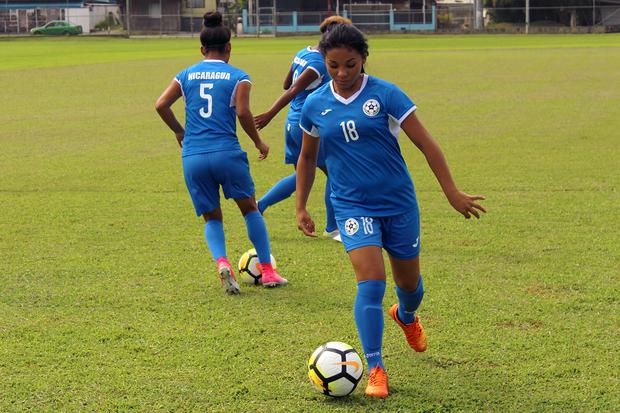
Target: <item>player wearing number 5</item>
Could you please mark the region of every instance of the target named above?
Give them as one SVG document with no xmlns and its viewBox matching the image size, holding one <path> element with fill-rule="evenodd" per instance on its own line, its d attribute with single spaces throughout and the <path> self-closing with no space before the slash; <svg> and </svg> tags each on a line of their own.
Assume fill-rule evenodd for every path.
<svg viewBox="0 0 620 413">
<path fill-rule="evenodd" d="M 219 195 L 220 185 L 226 198 L 233 198 L 244 216 L 249 237 L 255 247 L 261 264 L 263 286 L 271 287 L 288 283 L 271 266 L 269 240 L 264 220 L 257 207 L 254 197 L 254 184 L 250 173 L 247 155 L 241 148 L 236 133 L 236 115 L 245 131 L 252 140 L 260 154 L 259 159 L 264 159 L 270 149 L 261 139 L 255 127 L 249 105 L 251 82 L 249 76 L 243 71 L 228 64 L 231 52 L 230 30 L 222 25 L 222 16 L 218 11 L 204 14 L 204 27 L 200 36 L 204 60 L 180 72 L 156 102 L 156 109 L 163 120 L 175 134 L 182 149 L 183 170 L 186 184 L 197 215 L 202 215 L 206 223 L 204 230 L 206 241 L 217 265 L 218 273 L 227 294 L 239 294 L 239 287 L 227 258 Z M 185 129 L 177 120 L 170 106 L 182 96 L 185 100 L 186 118 Z"/>
<path fill-rule="evenodd" d="M 415 312 L 421 303 L 424 291 L 419 265 L 420 237 L 419 212 L 413 184 L 396 139 L 401 128 L 415 145 L 422 151 L 451 205 L 467 218 L 485 209 L 476 202 L 484 197 L 469 195 L 459 190 L 453 180 L 441 149 L 415 115 L 416 106 L 401 90 L 392 84 L 364 73 L 363 68 L 368 55 L 368 45 L 362 33 L 353 26 L 339 25 L 323 36 L 319 45 L 332 81 L 310 95 L 303 106 L 300 124 L 304 132 L 302 147 L 297 170 L 297 218 L 300 229 L 308 236 L 315 232 L 314 224 L 305 206 L 314 178 L 319 139 L 323 145 L 332 188 L 332 200 L 344 247 L 348 253 L 358 282 L 358 289 L 354 306 L 354 316 L 370 373 L 366 394 L 373 397 L 388 397 L 388 382 L 382 358 L 383 313 L 382 304 L 387 279 L 381 249 L 388 252 L 399 301 L 389 311 L 391 317 L 404 331 L 408 344 L 417 352 L 425 351 L 427 346 L 425 333 Z"/>
</svg>

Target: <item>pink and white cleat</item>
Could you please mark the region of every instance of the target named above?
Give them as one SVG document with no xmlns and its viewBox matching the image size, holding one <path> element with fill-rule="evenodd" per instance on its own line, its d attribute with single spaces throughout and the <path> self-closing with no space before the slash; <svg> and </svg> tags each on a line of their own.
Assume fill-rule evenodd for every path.
<svg viewBox="0 0 620 413">
<path fill-rule="evenodd" d="M 264 287 L 274 287 L 288 284 L 288 280 L 280 276 L 277 271 L 273 268 L 272 264 L 266 264 L 260 263 L 261 272 L 262 274 L 261 281 Z"/>
<path fill-rule="evenodd" d="M 226 294 L 231 295 L 235 295 L 240 294 L 239 286 L 235 278 L 231 265 L 225 257 L 220 257 L 217 261 L 217 266 L 220 279 L 221 283 L 225 290 Z"/>
</svg>

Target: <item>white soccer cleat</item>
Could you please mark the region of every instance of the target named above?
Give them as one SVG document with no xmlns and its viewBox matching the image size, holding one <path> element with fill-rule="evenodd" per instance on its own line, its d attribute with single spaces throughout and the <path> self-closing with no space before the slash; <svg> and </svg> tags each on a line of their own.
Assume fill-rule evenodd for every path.
<svg viewBox="0 0 620 413">
<path fill-rule="evenodd" d="M 338 242 L 342 242 L 342 241 L 339 229 L 334 229 L 336 230 L 330 231 L 331 232 L 325 231 L 323 232 L 323 236 L 331 238 L 336 241 Z"/>
</svg>

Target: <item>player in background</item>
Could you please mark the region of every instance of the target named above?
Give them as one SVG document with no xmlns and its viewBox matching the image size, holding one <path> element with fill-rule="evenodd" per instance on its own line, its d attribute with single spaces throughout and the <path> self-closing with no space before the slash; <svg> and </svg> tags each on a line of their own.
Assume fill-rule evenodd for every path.
<svg viewBox="0 0 620 413">
<path fill-rule="evenodd" d="M 228 64 L 231 55 L 230 30 L 222 24 L 222 15 L 218 12 L 209 12 L 204 15 L 204 25 L 200 37 L 204 60 L 180 72 L 172 81 L 156 102 L 156 109 L 162 119 L 175 134 L 182 151 L 182 161 L 185 181 L 197 215 L 202 215 L 206 223 L 204 229 L 206 241 L 216 263 L 219 276 L 227 294 L 239 294 L 239 287 L 227 257 L 219 193 L 220 185 L 226 198 L 233 198 L 245 219 L 248 235 L 258 254 L 262 273 L 262 283 L 266 288 L 287 284 L 287 280 L 279 276 L 270 261 L 270 246 L 265 222 L 257 207 L 254 197 L 254 183 L 250 174 L 247 155 L 241 148 L 236 133 L 236 116 L 259 152 L 261 160 L 267 157 L 270 148 L 260 137 L 255 127 L 249 104 L 251 84 L 249 76 L 241 70 Z M 170 106 L 182 96 L 185 101 L 186 120 L 185 129 L 177 120 Z"/>
<path fill-rule="evenodd" d="M 427 349 L 426 335 L 415 312 L 421 303 L 424 292 L 419 263 L 420 239 L 419 211 L 412 180 L 400 150 L 397 138 L 401 128 L 424 155 L 450 204 L 468 219 L 486 210 L 476 202 L 485 197 L 468 195 L 457 188 L 440 147 L 427 131 L 415 114 L 416 107 L 409 97 L 393 84 L 365 74 L 363 68 L 368 55 L 368 44 L 362 33 L 352 25 L 339 25 L 323 36 L 319 46 L 333 81 L 313 93 L 306 101 L 302 110 L 303 144 L 297 170 L 297 216 L 299 227 L 306 235 L 315 235 L 315 226 L 305 206 L 313 183 L 320 138 L 324 150 L 332 188 L 332 199 L 344 246 L 350 258 L 358 283 L 358 288 L 354 306 L 354 317 L 369 369 L 369 381 L 365 392 L 369 397 L 388 397 L 388 380 L 382 359 L 383 313 L 382 305 L 386 284 L 386 274 L 382 253 L 382 247 L 389 255 L 398 301 L 389 310 L 390 316 L 404 331 L 408 344 L 418 353 Z"/>
<path fill-rule="evenodd" d="M 308 96 L 315 90 L 330 80 L 323 58 L 317 46 L 308 46 L 297 53 L 294 57 L 290 68 L 284 81 L 285 92 L 276 100 L 268 111 L 255 117 L 256 126 L 259 130 L 265 127 L 286 105 L 290 104 L 285 126 L 285 164 L 291 164 L 296 168 L 302 141 L 302 132 L 299 126 L 299 122 L 302 106 Z M 295 191 L 296 179 L 296 172 L 278 181 L 258 202 L 259 209 L 262 213 L 269 207 L 288 198 Z M 340 241 L 340 237 L 336 223 L 330 197 L 331 191 L 328 176 L 325 187 L 326 225 L 324 235 Z M 320 32 L 324 33 L 338 24 L 351 24 L 350 20 L 341 16 L 332 16 L 325 19 L 320 26 Z M 317 165 L 327 176 L 323 152 L 319 150 Z"/>
</svg>

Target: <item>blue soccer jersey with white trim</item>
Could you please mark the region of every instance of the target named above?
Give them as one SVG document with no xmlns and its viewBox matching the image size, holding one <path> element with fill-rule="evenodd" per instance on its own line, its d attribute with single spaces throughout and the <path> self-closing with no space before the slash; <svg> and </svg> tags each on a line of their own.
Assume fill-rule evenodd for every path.
<svg viewBox="0 0 620 413">
<path fill-rule="evenodd" d="M 294 58 L 291 66 L 292 74 L 292 83 L 294 84 L 299 77 L 306 70 L 313 70 L 319 77 L 304 90 L 297 94 L 290 104 L 289 117 L 294 113 L 299 114 L 308 95 L 331 79 L 326 68 L 323 57 L 319 51 L 308 46 L 297 53 Z"/>
<path fill-rule="evenodd" d="M 403 157 L 397 140 L 401 122 L 417 108 L 407 95 L 391 83 L 365 74 L 361 89 L 348 99 L 335 94 L 331 81 L 310 95 L 303 106 L 300 125 L 305 132 L 321 139 L 332 188 L 332 200 L 337 219 L 344 219 L 353 216 L 367 216 L 376 217 L 397 215 L 409 210 L 417 202 L 412 180 Z"/>
<path fill-rule="evenodd" d="M 236 133 L 236 120 L 235 93 L 239 83 L 244 81 L 251 82 L 249 76 L 243 71 L 220 60 L 212 60 L 208 59 L 189 67 L 178 74 L 175 79 L 181 86 L 185 103 L 186 112 L 185 133 L 183 143 L 182 156 L 228 150 L 241 149 Z"/>
</svg>

